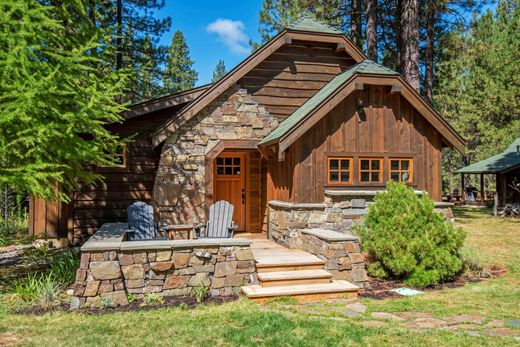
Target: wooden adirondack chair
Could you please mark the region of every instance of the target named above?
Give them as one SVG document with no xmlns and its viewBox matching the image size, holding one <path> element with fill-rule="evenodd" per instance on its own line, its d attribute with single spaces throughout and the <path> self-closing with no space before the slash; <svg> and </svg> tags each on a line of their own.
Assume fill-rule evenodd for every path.
<svg viewBox="0 0 520 347">
<path fill-rule="evenodd" d="M 158 231 L 158 225 L 154 222 L 153 207 L 141 201 L 138 201 L 131 204 L 127 209 L 128 219 L 128 226 L 130 230 L 127 233 L 128 240 L 132 241 L 139 240 L 154 240 L 159 238 L 157 231 Z M 166 235 L 164 231 L 162 235 Z"/>
<path fill-rule="evenodd" d="M 198 238 L 231 238 L 237 227 L 232 220 L 234 206 L 226 201 L 222 200 L 217 202 L 210 207 L 208 222 L 194 227 L 195 231 L 195 236 Z"/>
</svg>

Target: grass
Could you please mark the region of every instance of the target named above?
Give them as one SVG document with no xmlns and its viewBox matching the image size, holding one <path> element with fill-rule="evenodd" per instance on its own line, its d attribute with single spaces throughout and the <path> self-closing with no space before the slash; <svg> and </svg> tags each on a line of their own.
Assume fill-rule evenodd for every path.
<svg viewBox="0 0 520 347">
<path fill-rule="evenodd" d="M 474 346 L 518 345 L 518 340 L 484 335 L 476 337 L 435 329 L 424 332 L 410 330 L 388 321 L 383 327 L 364 327 L 364 318 L 349 318 L 342 314 L 343 306 L 338 304 L 318 303 L 314 305 L 297 305 L 292 299 L 282 298 L 265 305 L 256 305 L 245 299 L 220 305 L 203 305 L 191 310 L 183 308 L 170 308 L 145 311 L 99 315 L 59 312 L 36 316 L 11 314 L 6 306 L 0 308 L 0 345 L 3 335 L 17 338 L 20 345 L 35 346 L 59 346 L 66 345 L 85 346 L 102 345 L 106 346 L 153 345 L 158 343 L 175 346 L 193 345 L 246 346 L 266 345 L 271 346 L 345 346 L 354 344 L 363 345 L 392 346 L 400 345 L 415 346 Z M 518 242 L 519 222 L 495 219 L 486 210 L 456 209 L 457 221 L 468 233 L 467 246 L 475 250 L 487 266 L 496 264 L 508 267 L 509 271 L 505 277 L 468 285 L 460 288 L 431 292 L 413 298 L 376 300 L 362 299 L 369 311 L 417 311 L 428 312 L 439 318 L 454 314 L 476 314 L 491 319 L 517 319 L 520 306 L 520 272 L 517 265 L 520 246 Z"/>
</svg>

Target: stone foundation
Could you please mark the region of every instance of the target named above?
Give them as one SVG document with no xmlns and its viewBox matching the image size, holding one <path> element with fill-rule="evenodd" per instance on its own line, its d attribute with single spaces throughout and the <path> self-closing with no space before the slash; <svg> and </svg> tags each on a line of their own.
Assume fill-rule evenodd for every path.
<svg viewBox="0 0 520 347">
<path fill-rule="evenodd" d="M 207 288 L 210 296 L 227 296 L 239 293 L 241 286 L 257 282 L 255 264 L 250 247 L 251 241 L 244 239 L 211 239 L 168 241 L 122 241 L 122 232 L 115 226 L 107 234 L 107 229 L 117 224 L 106 224 L 100 229 L 101 237 L 95 238 L 97 233 L 82 247 L 81 261 L 74 287 L 74 307 L 97 307 L 105 305 L 117 306 L 129 304 L 127 298 L 130 293 L 140 299 L 149 293 L 165 296 L 183 296 L 190 295 L 193 289 L 202 285 Z"/>
</svg>

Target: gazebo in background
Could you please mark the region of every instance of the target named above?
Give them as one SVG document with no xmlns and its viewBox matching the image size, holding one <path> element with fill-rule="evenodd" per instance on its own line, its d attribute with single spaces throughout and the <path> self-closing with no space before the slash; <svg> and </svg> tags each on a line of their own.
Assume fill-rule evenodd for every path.
<svg viewBox="0 0 520 347">
<path fill-rule="evenodd" d="M 484 174 L 490 174 L 495 175 L 496 181 L 496 193 L 494 196 L 494 213 L 497 214 L 498 206 L 508 203 L 520 202 L 520 136 L 503 152 L 499 154 L 462 168 L 456 171 L 461 174 L 462 196 L 465 201 L 467 197 L 466 190 L 465 175 L 472 174 L 480 174 L 480 201 L 484 202 L 485 195 L 484 184 Z"/>
</svg>

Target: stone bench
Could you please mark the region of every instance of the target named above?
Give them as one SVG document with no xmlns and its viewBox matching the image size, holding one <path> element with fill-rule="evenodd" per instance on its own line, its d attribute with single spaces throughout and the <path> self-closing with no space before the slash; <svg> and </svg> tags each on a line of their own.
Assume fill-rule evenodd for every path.
<svg viewBox="0 0 520 347">
<path fill-rule="evenodd" d="M 189 296 L 194 288 L 202 285 L 206 287 L 211 296 L 226 296 L 239 294 L 241 286 L 256 282 L 256 268 L 250 246 L 252 241 L 244 238 L 216 239 L 209 238 L 189 240 L 169 240 L 125 241 L 123 236 L 127 230 L 127 223 L 106 223 L 80 248 L 82 252 L 80 266 L 77 272 L 72 307 L 99 306 L 104 302 L 114 306 L 129 304 L 127 297 L 130 293 L 140 298 L 149 293 L 166 296 Z"/>
<path fill-rule="evenodd" d="M 365 286 L 368 279 L 365 267 L 365 260 L 361 251 L 358 237 L 330 230 L 315 228 L 310 229 L 300 229 L 299 231 L 301 240 L 300 244 L 302 249 L 317 256 L 325 261 L 325 268 L 332 274 L 334 279 L 341 280 L 347 280 L 361 287 Z"/>
</svg>

